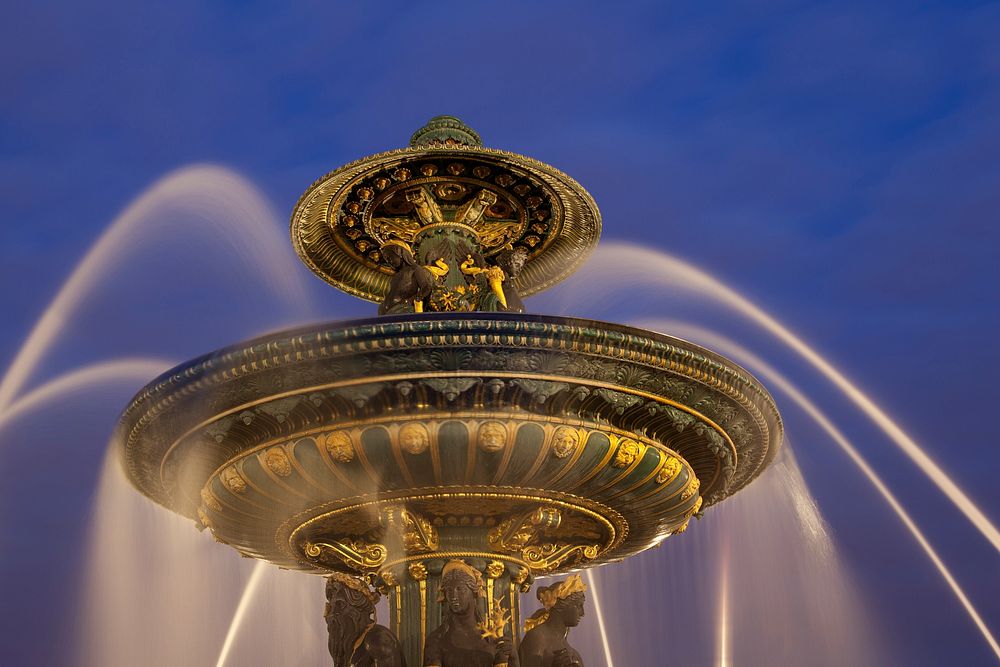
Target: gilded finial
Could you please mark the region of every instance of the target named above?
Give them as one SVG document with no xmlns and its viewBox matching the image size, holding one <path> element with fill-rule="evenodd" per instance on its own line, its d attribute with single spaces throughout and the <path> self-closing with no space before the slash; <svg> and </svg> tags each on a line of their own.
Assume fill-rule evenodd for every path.
<svg viewBox="0 0 1000 667">
<path fill-rule="evenodd" d="M 449 146 L 469 146 L 482 147 L 482 141 L 479 134 L 465 124 L 459 119 L 453 116 L 442 115 L 433 118 L 424 126 L 419 129 L 411 136 L 410 147 Z"/>
</svg>

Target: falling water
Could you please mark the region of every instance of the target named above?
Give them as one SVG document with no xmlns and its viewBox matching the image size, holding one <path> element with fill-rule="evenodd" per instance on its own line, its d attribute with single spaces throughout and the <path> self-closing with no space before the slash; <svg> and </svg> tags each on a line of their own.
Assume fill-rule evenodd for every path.
<svg viewBox="0 0 1000 667">
<path fill-rule="evenodd" d="M 23 416 L 33 410 L 44 406 L 64 396 L 86 389 L 90 389 L 104 382 L 117 382 L 130 380 L 135 383 L 143 383 L 150 378 L 158 375 L 173 365 L 168 361 L 152 358 L 123 358 L 89 365 L 64 374 L 36 388 L 12 402 L 0 414 L 0 432 L 6 424 Z"/>
<path fill-rule="evenodd" d="M 126 259 L 147 252 L 151 258 L 167 240 L 182 240 L 184 247 L 191 248 L 191 240 L 199 239 L 222 256 L 229 252 L 242 261 L 225 261 L 228 266 L 246 268 L 247 277 L 257 286 L 281 295 L 301 311 L 309 310 L 297 270 L 288 270 L 294 263 L 275 261 L 275 251 L 286 247 L 284 235 L 279 234 L 271 208 L 256 188 L 231 170 L 209 165 L 193 165 L 170 173 L 147 189 L 113 221 L 74 270 L 34 327 L 0 382 L 0 413 L 7 408 L 26 384 L 46 353 L 64 336 L 73 331 L 72 318 L 85 303 L 99 294 L 102 286 L 110 286 L 107 280 Z M 183 267 L 191 258 L 176 257 L 176 266 Z M 154 280 L 173 281 L 177 275 L 155 276 Z M 142 315 L 152 314 L 148 307 Z"/>
<path fill-rule="evenodd" d="M 786 395 L 811 417 L 851 459 L 874 486 L 907 529 L 938 571 L 996 656 L 1000 659 L 1000 645 L 967 595 L 914 520 L 881 478 L 857 449 L 816 405 L 783 376 L 758 357 L 736 343 L 702 328 L 675 322 L 655 321 L 648 324 L 651 328 L 672 331 L 708 346 L 754 369 L 768 385 Z"/>
<path fill-rule="evenodd" d="M 840 561 L 828 532 L 788 446 L 776 461 L 755 483 L 709 511 L 683 535 L 668 538 L 661 547 L 616 564 L 596 569 L 594 578 L 602 594 L 603 615 L 608 619 L 608 637 L 616 662 L 623 665 L 788 665 L 877 667 L 888 664 L 871 630 L 872 624 L 850 576 Z M 604 653 L 594 619 L 588 615 L 570 639 L 586 655 L 598 657 Z"/>
<path fill-rule="evenodd" d="M 889 436 L 891 442 L 917 466 L 990 542 L 1000 552 L 1000 532 L 978 507 L 925 451 L 907 434 L 866 394 L 803 340 L 769 314 L 709 274 L 664 252 L 624 243 L 605 242 L 595 253 L 584 270 L 577 274 L 570 290 L 561 291 L 558 297 L 564 308 L 577 303 L 595 301 L 602 294 L 640 285 L 656 289 L 673 289 L 705 295 L 733 312 L 742 315 L 777 338 L 789 350 L 794 352 L 815 367 L 881 429 Z"/>
<path fill-rule="evenodd" d="M 729 585 L 730 555 L 728 541 L 724 539 L 720 545 L 719 582 L 719 602 L 717 616 L 717 667 L 732 667 L 731 652 L 731 644 L 729 598 L 730 589 Z"/>
<path fill-rule="evenodd" d="M 204 351 L 199 336 L 227 342 L 309 319 L 310 305 L 301 281 L 302 270 L 287 244 L 283 226 L 259 191 L 240 176 L 222 167 L 195 165 L 170 173 L 148 188 L 112 222 L 73 271 L 34 327 L 0 382 L 0 471 L 3 475 L 5 605 L 20 612 L 6 621 L 0 653 L 21 664 L 77 663 L 78 654 L 85 664 L 208 664 L 215 661 L 223 633 L 212 634 L 204 653 L 192 662 L 182 657 L 199 653 L 182 613 L 207 629 L 228 624 L 233 608 L 226 603 L 242 591 L 240 564 L 228 560 L 213 571 L 203 568 L 221 550 L 193 531 L 191 524 L 153 506 L 125 483 L 115 461 L 101 466 L 107 439 L 126 397 L 172 364 L 142 354 L 180 348 L 185 358 Z M 263 592 L 280 589 L 276 602 L 315 608 L 315 599 L 305 599 L 300 577 L 270 572 L 262 583 Z M 91 535 L 93 558 L 86 558 L 86 541 L 76 535 L 83 523 L 98 475 L 100 479 Z M 61 639 L 31 647 L 15 637 L 43 627 Z M 75 591 L 81 575 L 70 571 L 72 564 L 88 562 L 80 594 Z M 53 545 L 35 549 L 41 529 L 50 531 Z M 291 650 L 287 640 L 278 637 L 275 644 Z M 206 277 L 223 278 L 206 289 Z M 198 309 L 209 303 L 210 318 Z M 77 632 L 63 627 L 77 621 Z M 80 613 L 72 612 L 81 594 Z"/>
<path fill-rule="evenodd" d="M 113 455 L 106 461 L 94 509 L 91 552 L 88 559 L 80 663 L 84 667 L 105 667 L 143 664 L 152 667 L 175 667 L 179 665 L 216 665 L 226 642 L 227 665 L 282 665 L 312 667 L 323 663 L 326 650 L 322 582 L 317 577 L 279 570 L 242 557 L 214 542 L 209 533 L 197 533 L 191 521 L 153 504 L 130 487 Z M 249 581 L 257 589 L 246 605 L 238 604 Z"/>
</svg>

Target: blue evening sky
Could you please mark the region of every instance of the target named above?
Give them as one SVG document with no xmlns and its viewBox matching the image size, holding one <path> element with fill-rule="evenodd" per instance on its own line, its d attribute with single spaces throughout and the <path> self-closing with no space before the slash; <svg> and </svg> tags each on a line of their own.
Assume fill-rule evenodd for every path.
<svg viewBox="0 0 1000 667">
<path fill-rule="evenodd" d="M 1000 450 L 994 430 L 1000 355 L 1000 4 L 972 2 L 357 2 L 33 2 L 7 2 L 0 29 L 0 370 L 10 364 L 32 327 L 77 263 L 116 215 L 157 178 L 192 163 L 223 164 L 256 185 L 273 207 L 280 239 L 295 199 L 318 176 L 356 157 L 404 145 L 412 131 L 435 114 L 457 115 L 480 132 L 486 145 L 530 155 L 565 170 L 591 191 L 604 214 L 604 239 L 641 243 L 670 252 L 715 274 L 800 334 L 874 397 L 943 467 L 992 520 L 1000 520 Z M 74 547 L 85 537 L 84 515 L 116 408 L 87 426 L 100 443 L 63 460 L 51 441 L 30 442 L 33 427 L 23 424 L 0 436 L 0 520 L 4 522 L 0 576 L 6 599 L 0 647 L 20 664 L 70 664 L 65 648 L 39 655 L 41 636 L 70 634 L 47 616 L 51 598 L 72 588 Z M 851 533 L 869 508 L 839 501 L 866 484 L 801 416 L 786 414 L 802 465 L 851 567 L 877 603 L 890 646 L 899 646 L 900 665 L 996 665 L 993 654 L 915 545 L 906 564 L 878 564 L 880 541 L 912 540 L 883 509 L 879 531 Z M 134 266 L 83 309 L 28 386 L 119 350 L 182 360 L 290 320 L 270 320 L 249 302 L 222 305 L 212 275 L 187 275 L 183 237 L 162 254 L 142 249 L 157 275 Z M 997 553 L 921 474 L 820 377 L 771 342 L 760 349 L 835 413 L 917 516 L 990 626 L 1000 631 L 1000 570 Z M 374 308 L 338 295 L 301 269 L 319 319 L 370 314 Z M 605 320 L 671 317 L 671 299 L 644 291 L 632 303 L 598 313 Z M 138 340 L 170 322 L 163 312 L 176 307 L 186 314 L 157 349 Z M 247 325 L 199 328 L 199 319 L 230 307 Z M 34 543 L 30 557 L 8 554 Z M 82 481 L 59 469 L 77 465 Z M 132 386 L 110 404 L 123 405 Z"/>
</svg>

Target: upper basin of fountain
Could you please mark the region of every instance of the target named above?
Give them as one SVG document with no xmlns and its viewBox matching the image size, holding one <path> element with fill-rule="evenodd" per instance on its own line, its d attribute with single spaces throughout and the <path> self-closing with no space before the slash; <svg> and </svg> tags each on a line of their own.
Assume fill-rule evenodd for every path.
<svg viewBox="0 0 1000 667">
<path fill-rule="evenodd" d="M 439 115 L 414 134 L 408 147 L 368 156 L 345 165 L 318 179 L 300 198 L 291 216 L 291 237 L 298 256 L 319 277 L 347 293 L 375 302 L 385 299 L 394 270 L 384 252 L 386 242 L 412 245 L 419 263 L 430 263 L 441 255 L 424 256 L 413 244 L 423 235 L 443 227 L 464 229 L 469 235 L 469 250 L 483 266 L 505 250 L 524 253 L 525 261 L 517 275 L 507 276 L 521 295 L 535 294 L 567 277 L 584 262 L 600 238 L 601 218 L 597 205 L 586 189 L 565 173 L 533 158 L 483 146 L 478 134 L 455 117 Z"/>
</svg>

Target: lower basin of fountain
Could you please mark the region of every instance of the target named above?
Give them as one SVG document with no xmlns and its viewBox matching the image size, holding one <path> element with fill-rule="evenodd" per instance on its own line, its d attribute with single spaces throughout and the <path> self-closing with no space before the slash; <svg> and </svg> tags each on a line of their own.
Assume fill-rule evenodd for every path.
<svg viewBox="0 0 1000 667">
<path fill-rule="evenodd" d="M 220 350 L 173 369 L 143 389 L 124 412 L 120 427 L 121 457 L 131 482 L 154 501 L 196 520 L 241 552 L 289 568 L 317 571 L 375 572 L 390 558 L 383 544 L 391 510 L 402 506 L 434 528 L 480 528 L 508 547 L 496 549 L 539 575 L 624 558 L 684 529 L 693 514 L 747 485 L 775 455 L 781 435 L 780 419 L 768 394 L 745 370 L 700 347 L 668 336 L 619 325 L 563 317 L 455 313 L 413 315 L 325 324 L 270 335 Z M 542 507 L 558 509 L 560 514 L 528 545 L 501 536 L 504 527 Z"/>
<path fill-rule="evenodd" d="M 123 413 L 118 437 L 123 465 L 131 482 L 151 499 L 192 519 L 242 555 L 317 574 L 343 573 L 362 578 L 389 598 L 392 629 L 413 664 L 423 664 L 426 636 L 442 622 L 442 577 L 449 563 L 460 561 L 482 575 L 484 612 L 505 599 L 515 629 L 520 621 L 518 593 L 528 591 L 535 576 L 553 575 L 627 558 L 686 530 L 690 519 L 752 481 L 774 457 L 781 441 L 781 422 L 770 396 L 745 370 L 696 345 L 649 331 L 582 319 L 489 313 L 407 315 L 325 324 L 270 335 L 209 354 L 169 371 L 143 389 Z"/>
</svg>

